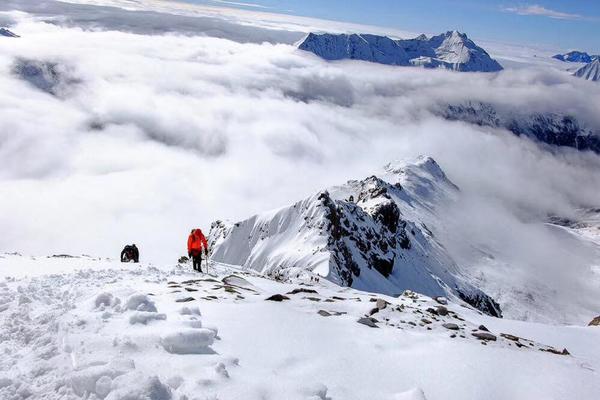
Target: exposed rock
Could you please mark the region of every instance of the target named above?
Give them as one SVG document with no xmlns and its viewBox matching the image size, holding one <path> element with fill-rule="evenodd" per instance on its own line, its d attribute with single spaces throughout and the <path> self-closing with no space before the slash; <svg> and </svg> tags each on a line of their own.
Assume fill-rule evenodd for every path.
<svg viewBox="0 0 600 400">
<path fill-rule="evenodd" d="M 489 330 L 483 325 L 481 325 L 477 328 L 481 331 L 489 332 Z"/>
<path fill-rule="evenodd" d="M 472 335 L 473 336 L 481 340 L 491 341 L 495 341 L 497 340 L 496 336 L 488 332 L 473 332 Z"/>
<path fill-rule="evenodd" d="M 267 301 L 271 301 L 280 302 L 285 300 L 289 300 L 290 298 L 284 295 L 280 294 L 276 294 L 264 299 Z"/>
<path fill-rule="evenodd" d="M 316 290 L 312 289 L 301 288 L 297 288 L 285 294 L 292 295 L 300 293 L 311 293 L 318 294 L 318 292 Z"/>
<path fill-rule="evenodd" d="M 448 315 L 448 309 L 444 306 L 438 306 L 436 309 L 437 313 L 442 316 L 444 316 Z"/>
<path fill-rule="evenodd" d="M 373 315 L 379 312 L 380 310 L 379 308 L 375 307 L 376 308 L 372 308 L 369 312 L 368 315 L 372 316 Z"/>
<path fill-rule="evenodd" d="M 440 304 L 445 305 L 449 304 L 448 303 L 447 298 L 442 296 L 438 296 L 437 298 L 436 296 L 434 300 Z"/>
<path fill-rule="evenodd" d="M 457 324 L 453 323 L 444 323 L 442 326 L 447 329 L 452 330 L 459 330 L 459 326 Z"/>
<path fill-rule="evenodd" d="M 368 326 L 372 328 L 379 328 L 376 324 L 378 321 L 376 319 L 368 317 L 363 317 L 359 319 L 358 318 L 357 322 L 364 325 Z"/>
<path fill-rule="evenodd" d="M 386 300 L 381 299 L 377 299 L 376 302 L 376 307 L 380 310 L 381 310 L 385 309 L 388 303 L 388 302 L 384 301 Z"/>
<path fill-rule="evenodd" d="M 501 333 L 500 336 L 506 338 L 508 340 L 515 341 L 513 342 L 517 342 L 521 339 L 519 337 L 514 335 L 503 333 Z"/>
<path fill-rule="evenodd" d="M 332 316 L 330 315 L 333 315 L 328 312 L 324 310 L 320 310 L 319 309 L 318 314 L 322 316 L 327 317 Z"/>
<path fill-rule="evenodd" d="M 184 297 L 186 298 L 181 298 L 174 300 L 178 303 L 188 302 L 195 301 L 195 298 L 191 297 Z"/>
<path fill-rule="evenodd" d="M 587 325 L 590 326 L 600 326 L 600 316 L 599 316 L 595 318 Z"/>
</svg>

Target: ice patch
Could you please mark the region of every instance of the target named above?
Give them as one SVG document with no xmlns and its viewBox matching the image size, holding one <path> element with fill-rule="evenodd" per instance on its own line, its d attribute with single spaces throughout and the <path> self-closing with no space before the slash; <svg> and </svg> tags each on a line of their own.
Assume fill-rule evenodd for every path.
<svg viewBox="0 0 600 400">
<path fill-rule="evenodd" d="M 134 294 L 128 298 L 126 304 L 126 308 L 129 310 L 156 312 L 158 311 L 153 301 L 149 299 L 147 295 L 141 294 Z"/>
<path fill-rule="evenodd" d="M 146 325 L 149 322 L 155 320 L 167 320 L 166 314 L 161 313 L 141 311 L 138 311 L 131 315 L 129 319 L 129 323 L 133 325 L 136 324 L 142 324 Z"/>
<path fill-rule="evenodd" d="M 211 353 L 209 346 L 213 344 L 215 336 L 215 332 L 208 329 L 191 329 L 165 335 L 161 337 L 161 343 L 164 349 L 168 352 L 178 354 L 202 354 Z"/>
</svg>

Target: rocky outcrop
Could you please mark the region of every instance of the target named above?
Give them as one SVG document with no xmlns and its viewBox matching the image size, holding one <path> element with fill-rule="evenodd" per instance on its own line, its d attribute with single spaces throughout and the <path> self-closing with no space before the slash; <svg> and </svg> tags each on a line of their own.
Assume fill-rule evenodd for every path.
<svg viewBox="0 0 600 400">
<path fill-rule="evenodd" d="M 599 316 L 595 318 L 587 325 L 590 326 L 600 326 L 600 316 Z"/>
</svg>

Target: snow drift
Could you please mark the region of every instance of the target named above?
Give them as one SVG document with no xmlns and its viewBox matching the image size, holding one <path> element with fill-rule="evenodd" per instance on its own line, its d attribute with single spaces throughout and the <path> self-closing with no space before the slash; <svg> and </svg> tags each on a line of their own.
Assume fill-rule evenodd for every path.
<svg viewBox="0 0 600 400">
<path fill-rule="evenodd" d="M 316 274 L 340 285 L 373 292 L 396 295 L 408 289 L 432 296 L 454 296 L 491 315 L 501 316 L 500 306 L 486 294 L 467 283 L 456 264 L 428 227 L 436 221 L 435 206 L 438 201 L 451 201 L 458 189 L 447 177 L 435 161 L 427 157 L 421 157 L 414 162 L 400 162 L 388 164 L 380 176 L 372 176 L 360 181 L 350 181 L 344 185 L 330 188 L 282 209 L 254 216 L 244 221 L 229 225 L 219 221 L 213 223 L 209 238 L 212 249 L 212 260 L 229 264 L 241 265 L 279 279 L 295 276 Z"/>
<path fill-rule="evenodd" d="M 419 66 L 427 68 L 440 68 L 457 71 L 468 72 L 496 72 L 503 69 L 499 63 L 490 57 L 486 51 L 477 45 L 464 34 L 457 31 L 450 31 L 430 38 L 424 35 L 419 36 L 413 39 L 395 40 L 388 37 L 369 34 L 333 34 L 325 33 L 319 34 L 311 33 L 298 45 L 299 49 L 311 52 L 327 60 L 353 59 L 374 62 L 383 64 L 405 66 Z"/>
</svg>

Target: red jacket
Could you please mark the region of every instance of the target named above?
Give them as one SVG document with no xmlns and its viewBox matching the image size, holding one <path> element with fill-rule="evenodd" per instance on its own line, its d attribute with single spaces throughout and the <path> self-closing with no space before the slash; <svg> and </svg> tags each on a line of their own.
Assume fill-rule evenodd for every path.
<svg viewBox="0 0 600 400">
<path fill-rule="evenodd" d="M 200 255 L 203 249 L 206 253 L 208 250 L 208 246 L 207 241 L 204 235 L 200 229 L 193 229 L 190 234 L 188 238 L 188 253 L 194 256 Z"/>
</svg>

